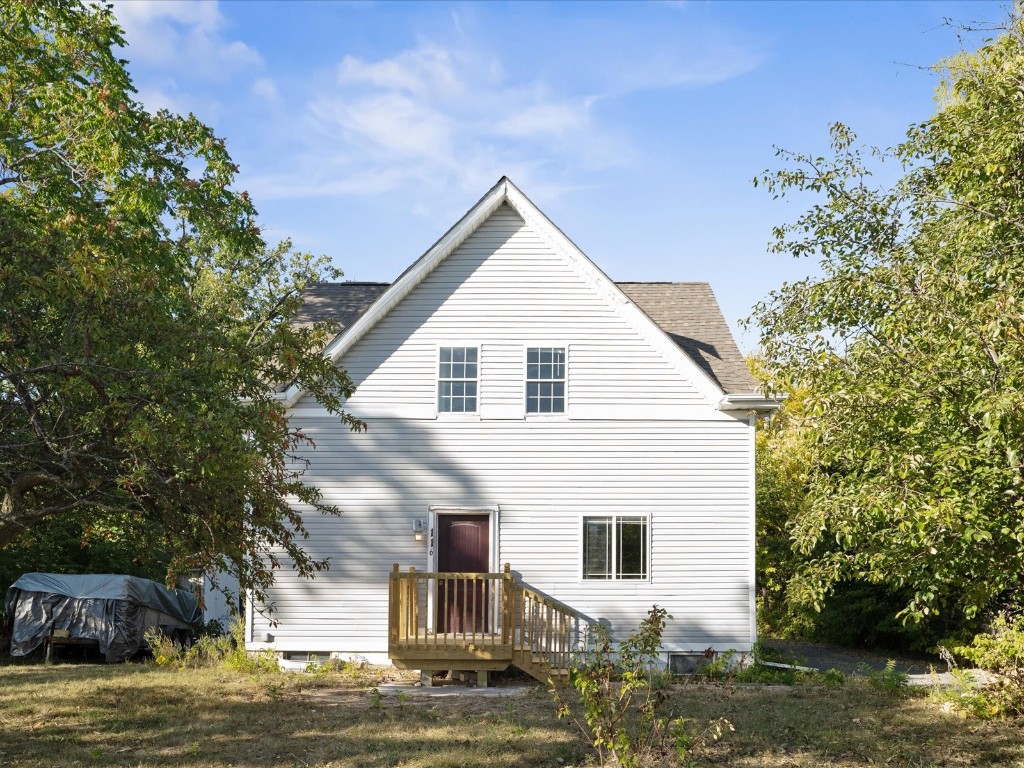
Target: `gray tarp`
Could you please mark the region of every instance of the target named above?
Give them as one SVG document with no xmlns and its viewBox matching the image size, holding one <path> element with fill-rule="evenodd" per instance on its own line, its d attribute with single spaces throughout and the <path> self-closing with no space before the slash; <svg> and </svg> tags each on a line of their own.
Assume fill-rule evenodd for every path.
<svg viewBox="0 0 1024 768">
<path fill-rule="evenodd" d="M 24 656 L 36 649 L 53 629 L 68 630 L 70 638 L 96 640 L 108 662 L 124 661 L 134 655 L 143 647 L 145 630 L 155 626 L 167 634 L 197 629 L 201 623 L 201 615 L 196 598 L 187 592 L 170 589 L 150 580 L 125 575 L 73 575 L 30 573 L 19 578 L 7 591 L 6 610 L 12 621 L 11 656 Z"/>
</svg>

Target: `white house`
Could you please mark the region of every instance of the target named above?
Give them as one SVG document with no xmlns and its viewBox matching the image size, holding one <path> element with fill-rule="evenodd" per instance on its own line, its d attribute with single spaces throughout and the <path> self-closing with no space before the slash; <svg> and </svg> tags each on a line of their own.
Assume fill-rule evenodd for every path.
<svg viewBox="0 0 1024 768">
<path fill-rule="evenodd" d="M 673 614 L 663 645 L 674 664 L 707 648 L 749 650 L 755 639 L 754 562 L 754 423 L 776 404 L 759 395 L 707 283 L 614 283 L 505 177 L 392 284 L 358 283 L 321 284 L 308 289 L 301 320 L 335 319 L 343 328 L 325 352 L 347 370 L 358 388 L 346 407 L 369 425 L 366 433 L 350 433 L 296 386 L 280 393 L 293 421 L 315 440 L 307 479 L 344 512 L 340 517 L 307 516 L 308 548 L 315 557 L 330 557 L 330 569 L 308 582 L 283 569 L 271 593 L 274 622 L 250 609 L 247 630 L 250 649 L 273 649 L 287 659 L 327 653 L 416 668 L 495 669 L 510 661 L 494 648 L 537 654 L 545 636 L 574 638 L 580 624 L 603 620 L 616 633 L 633 629 L 655 603 Z M 489 577 L 435 578 L 435 572 L 490 573 Z M 461 635 L 460 652 L 451 656 L 451 640 Z M 562 663 L 550 658 L 544 668 L 538 678 Z"/>
</svg>

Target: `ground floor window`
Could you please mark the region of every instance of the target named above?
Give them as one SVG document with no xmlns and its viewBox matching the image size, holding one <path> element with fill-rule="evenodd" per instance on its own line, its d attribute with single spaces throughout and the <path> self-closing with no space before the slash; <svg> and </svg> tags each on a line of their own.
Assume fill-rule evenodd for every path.
<svg viewBox="0 0 1024 768">
<path fill-rule="evenodd" d="M 583 556 L 582 573 L 585 580 L 644 580 L 648 578 L 649 526 L 647 517 L 642 515 L 610 515 L 606 516 L 584 516 L 582 523 Z"/>
</svg>

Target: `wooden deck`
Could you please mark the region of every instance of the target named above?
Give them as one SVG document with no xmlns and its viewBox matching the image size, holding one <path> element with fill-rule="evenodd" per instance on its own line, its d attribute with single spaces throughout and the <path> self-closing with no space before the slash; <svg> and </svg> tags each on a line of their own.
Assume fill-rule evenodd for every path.
<svg viewBox="0 0 1024 768">
<path fill-rule="evenodd" d="M 439 573 L 419 572 L 412 568 L 403 574 L 396 563 L 391 574 L 389 596 L 389 657 L 398 668 L 423 670 L 458 669 L 483 671 L 504 669 L 513 664 L 540 680 L 567 680 L 572 655 L 584 635 L 586 624 L 583 616 L 569 606 L 539 593 L 514 579 L 509 563 L 501 573 Z"/>
</svg>

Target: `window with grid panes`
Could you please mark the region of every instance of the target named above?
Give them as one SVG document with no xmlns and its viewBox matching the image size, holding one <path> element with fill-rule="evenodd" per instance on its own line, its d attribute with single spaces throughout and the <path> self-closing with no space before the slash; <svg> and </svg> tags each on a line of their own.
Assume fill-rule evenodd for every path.
<svg viewBox="0 0 1024 768">
<path fill-rule="evenodd" d="M 648 517 L 640 515 L 612 515 L 608 516 L 587 516 L 583 518 L 583 552 L 582 575 L 585 580 L 646 580 L 648 576 Z"/>
<path fill-rule="evenodd" d="M 551 347 L 527 348 L 526 393 L 526 410 L 527 414 L 538 413 L 565 413 L 565 349 Z"/>
<path fill-rule="evenodd" d="M 438 411 L 442 413 L 475 413 L 477 409 L 478 351 L 476 347 L 440 347 L 439 359 Z"/>
</svg>

